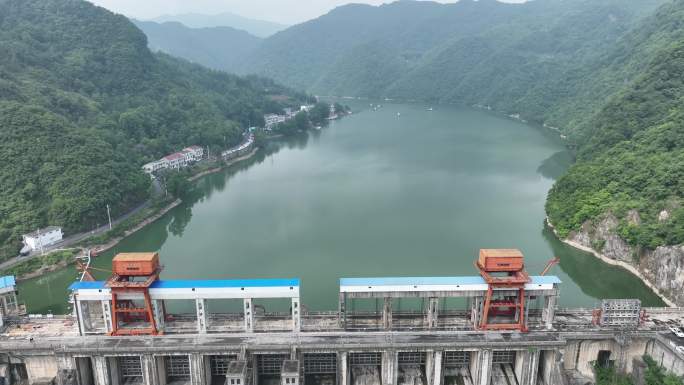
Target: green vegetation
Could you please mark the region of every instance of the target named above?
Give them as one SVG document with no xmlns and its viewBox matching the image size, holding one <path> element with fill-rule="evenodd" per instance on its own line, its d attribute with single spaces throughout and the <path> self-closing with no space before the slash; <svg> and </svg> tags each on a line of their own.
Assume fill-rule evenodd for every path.
<svg viewBox="0 0 684 385">
<path fill-rule="evenodd" d="M 31 259 L 16 265 L 11 268 L 1 271 L 0 272 L 0 276 L 6 275 L 21 276 L 38 270 L 42 268 L 50 268 L 57 265 L 64 264 L 68 264 L 73 262 L 74 258 L 79 251 L 79 249 L 70 249 L 66 250 L 53 252 L 45 255 Z"/>
<path fill-rule="evenodd" d="M 633 385 L 631 378 L 627 375 L 617 373 L 614 367 L 609 367 L 605 368 L 597 365 L 595 367 L 596 385 Z"/>
<path fill-rule="evenodd" d="M 263 74 L 289 85 L 324 95 L 347 95 L 447 103 L 488 105 L 506 114 L 519 113 L 527 120 L 562 127 L 569 131 L 580 124 L 607 97 L 621 86 L 623 80 L 633 78 L 647 57 L 631 55 L 632 45 L 625 36 L 639 21 L 668 0 L 579 0 L 571 1 L 549 0 L 515 4 L 466 0 L 455 4 L 403 1 L 377 7 L 355 4 L 340 7 L 321 17 L 286 30 L 265 40 L 236 71 Z M 597 82 L 586 81 L 596 76 Z"/>
<path fill-rule="evenodd" d="M 204 14 L 192 13 L 172 15 L 163 15 L 155 18 L 152 20 L 159 23 L 170 22 L 179 22 L 186 26 L 193 28 L 212 28 L 220 26 L 225 26 L 244 31 L 259 37 L 266 37 L 274 34 L 288 27 L 285 25 L 269 21 L 246 18 L 229 12 L 224 12 L 219 14 Z"/>
<path fill-rule="evenodd" d="M 167 53 L 171 55 L 192 61 L 213 69 L 229 71 L 239 65 L 243 58 L 256 49 L 261 42 L 261 39 L 244 31 L 228 27 L 196 28 L 189 28 L 178 22 L 169 22 L 159 23 L 133 20 L 136 26 L 144 32 L 148 39 L 150 49 Z"/>
<path fill-rule="evenodd" d="M 580 147 L 578 162 L 564 177 L 560 178 L 549 194 L 546 210 L 562 237 L 577 229 L 586 221 L 598 219 L 610 212 L 622 221 L 619 228 L 620 235 L 631 244 L 652 249 L 658 246 L 684 243 L 684 210 L 682 206 L 684 194 L 684 110 L 681 105 L 684 98 L 684 40 L 665 45 L 637 81 L 614 96 L 600 112 L 591 119 L 592 133 Z M 628 210 L 638 211 L 641 223 L 627 223 Z M 663 209 L 669 214 L 669 218 L 658 218 Z M 678 16 L 684 20 L 684 11 Z M 678 3 L 684 10 L 684 3 Z"/>
<path fill-rule="evenodd" d="M 518 114 L 527 121 L 557 128 L 568 137 L 568 144 L 577 151 L 577 163 L 551 190 L 546 207 L 550 218 L 562 237 L 589 221 L 595 223 L 610 213 L 619 220 L 619 234 L 637 249 L 684 243 L 684 84 L 684 0 L 616 0 L 536 1 L 519 4 L 467 0 L 452 4 L 404 1 L 381 6 L 348 5 L 264 40 L 247 61 L 244 67 L 286 83 L 322 94 L 348 95 L 485 106 L 506 114 Z M 628 212 L 640 220 L 627 221 Z"/>
<path fill-rule="evenodd" d="M 113 228 L 100 235 L 88 238 L 78 244 L 77 246 L 86 248 L 97 245 L 102 245 L 107 243 L 114 239 L 125 236 L 127 231 L 128 231 L 139 225 L 144 221 L 156 215 L 174 201 L 174 197 L 158 197 L 152 199 L 149 205 L 142 210 L 113 226 Z"/>
<path fill-rule="evenodd" d="M 665 369 L 656 362 L 650 356 L 646 355 L 643 358 L 647 366 L 647 370 L 645 374 L 646 385 L 684 385 L 684 380 L 672 373 L 667 373 Z"/>
<path fill-rule="evenodd" d="M 330 106 L 328 103 L 318 102 L 308 111 L 301 111 L 295 115 L 293 119 L 277 125 L 275 129 L 276 132 L 286 135 L 290 135 L 299 132 L 303 132 L 315 127 L 320 127 L 327 126 L 329 122 L 328 118 L 330 114 Z"/>
<path fill-rule="evenodd" d="M 671 373 L 667 373 L 664 368 L 647 355 L 643 355 L 643 359 L 647 366 L 644 378 L 646 385 L 684 385 L 684 380 Z M 602 367 L 596 364 L 595 369 L 597 385 L 633 385 L 634 383 L 630 376 L 617 373 L 614 367 Z"/>
<path fill-rule="evenodd" d="M 232 32 L 242 52 L 222 44 L 213 31 L 198 31 L 172 25 L 175 35 L 149 27 L 148 34 L 156 40 L 176 35 L 174 51 L 191 45 L 203 50 L 202 56 L 217 48 L 219 56 L 203 57 L 195 51 L 182 54 L 196 61 L 216 60 L 234 71 L 271 76 L 287 84 L 325 94 L 350 95 L 487 106 L 506 114 L 519 113 L 524 120 L 559 128 L 577 151 L 577 164 L 554 185 L 547 202 L 547 213 L 562 236 L 610 213 L 620 220 L 618 233 L 632 245 L 649 248 L 684 242 L 684 108 L 684 28 L 684 0 L 545 0 L 519 4 L 466 0 L 454 4 L 402 1 L 378 7 L 354 4 L 340 7 L 326 15 L 260 41 Z M 146 162 L 192 144 L 207 146 L 213 154 L 240 141 L 243 127 L 263 124 L 263 113 L 282 113 L 283 108 L 309 102 L 311 98 L 254 75 L 243 78 L 209 70 L 148 50 L 146 37 L 127 20 L 80 0 L 0 0 L 0 162 L 0 261 L 17 253 L 21 234 L 49 224 L 63 226 L 68 233 L 91 228 L 105 222 L 108 203 L 115 217 L 150 197 L 150 181 L 139 169 Z M 278 128 L 284 135 L 327 124 L 328 107 L 319 105 Z M 173 195 L 183 195 L 189 187 L 181 179 L 171 176 L 167 187 Z M 628 213 L 638 213 L 639 221 L 627 221 Z"/>
<path fill-rule="evenodd" d="M 0 0 L 0 150 L 0 254 L 0 260 L 16 255 L 20 247 L 21 234 L 49 224 L 62 226 L 67 233 L 90 229 L 106 221 L 106 204 L 110 205 L 115 217 L 144 201 L 150 194 L 150 180 L 139 168 L 145 163 L 192 144 L 221 148 L 232 146 L 240 141 L 243 126 L 263 124 L 263 113 L 281 112 L 283 107 L 299 105 L 310 100 L 306 95 L 295 93 L 268 80 L 255 77 L 243 78 L 209 70 L 160 54 L 151 54 L 145 36 L 128 20 L 82 0 Z"/>
</svg>

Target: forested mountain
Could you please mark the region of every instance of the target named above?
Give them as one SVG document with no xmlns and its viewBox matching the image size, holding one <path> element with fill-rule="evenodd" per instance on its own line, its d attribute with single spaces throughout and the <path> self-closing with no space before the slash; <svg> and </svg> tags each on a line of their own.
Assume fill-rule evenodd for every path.
<svg viewBox="0 0 684 385">
<path fill-rule="evenodd" d="M 154 51 L 160 51 L 218 70 L 232 71 L 244 61 L 246 56 L 256 49 L 262 40 L 244 31 L 228 27 L 189 28 L 178 22 L 167 22 L 161 23 L 133 20 L 136 26 L 142 30 L 147 36 L 150 49 Z"/>
<path fill-rule="evenodd" d="M 684 86 L 684 1 L 677 0 L 664 6 L 626 38 L 620 48 L 626 55 L 615 60 L 645 63 L 645 67 L 632 82 L 610 97 L 598 113 L 591 118 L 586 125 L 587 134 L 579 149 L 577 164 L 559 180 L 550 192 L 547 207 L 549 215 L 563 237 L 573 230 L 577 230 L 587 221 L 595 220 L 609 212 L 621 220 L 618 229 L 620 236 L 634 246 L 651 249 L 664 245 L 684 244 Z M 635 57 L 625 59 L 628 54 Z"/>
<path fill-rule="evenodd" d="M 519 4 L 507 4 L 492 0 L 477 1 L 465 0 L 454 4 L 402 1 L 382 6 L 350 5 L 340 7 L 317 19 L 290 28 L 265 40 L 237 71 L 263 74 L 289 85 L 325 95 L 362 96 L 449 103 L 489 105 L 500 111 L 521 114 L 531 121 L 560 126 L 571 133 L 594 110 L 595 103 L 585 101 L 587 97 L 599 102 L 623 84 L 612 79 L 601 84 L 587 84 L 582 81 L 615 57 L 605 57 L 637 22 L 667 0 L 626 1 L 620 0 L 542 0 Z M 633 74 L 613 71 L 615 75 L 630 78 Z"/>
<path fill-rule="evenodd" d="M 250 70 L 323 95 L 345 95 L 488 106 L 501 113 L 516 114 L 531 122 L 559 128 L 577 151 L 578 162 L 551 190 L 546 210 L 562 236 L 609 215 L 617 217 L 619 236 L 638 249 L 684 243 L 684 130 L 684 111 L 682 81 L 684 73 L 684 0 L 627 1 L 623 0 L 539 0 L 521 4 L 504 4 L 491 0 L 475 1 L 465 0 L 455 4 L 403 1 L 377 7 L 357 5 L 343 6 L 315 20 L 290 28 L 264 41 L 239 70 Z"/>
<path fill-rule="evenodd" d="M 229 71 L 242 74 L 253 73 L 273 78 L 290 86 L 323 95 L 354 96 L 489 106 L 507 114 L 521 114 L 526 120 L 559 128 L 575 141 L 581 140 L 587 120 L 599 110 L 603 100 L 635 78 L 645 66 L 652 47 L 638 47 L 638 40 L 658 23 L 648 23 L 648 28 L 635 29 L 642 19 L 668 0 L 541 0 L 518 4 L 501 3 L 495 0 L 463 0 L 452 5 L 421 1 L 400 1 L 380 6 L 353 4 L 340 7 L 316 19 L 287 29 L 258 43 L 248 42 L 249 50 L 241 50 L 244 45 L 231 39 L 223 43 L 206 40 L 208 44 L 187 44 L 185 52 L 180 46 L 185 44 L 167 45 L 166 52 Z M 180 30 L 176 41 L 193 40 L 194 30 Z M 224 63 L 218 67 L 207 57 L 206 50 L 213 50 Z M 151 46 L 164 45 L 164 39 L 149 32 Z"/>
<path fill-rule="evenodd" d="M 225 12 L 220 14 L 214 15 L 199 14 L 193 13 L 174 15 L 164 15 L 151 20 L 159 23 L 172 22 L 179 22 L 191 28 L 231 27 L 232 28 L 245 31 L 255 36 L 263 38 L 267 37 L 287 28 L 286 25 L 268 21 L 246 18 L 229 12 Z"/>
<path fill-rule="evenodd" d="M 87 229 L 106 220 L 106 203 L 112 207 L 112 215 L 118 215 L 148 197 L 150 182 L 139 167 L 144 163 L 189 145 L 221 147 L 240 141 L 241 127 L 263 120 L 263 113 L 280 111 L 288 100 L 297 105 L 307 96 L 294 93 L 270 81 L 256 77 L 244 78 L 213 71 L 150 51 L 144 34 L 125 18 L 81 0 L 1 0 L 0 5 L 0 165 L 0 259 L 15 255 L 20 247 L 21 234 L 49 224 L 62 226 L 68 231 Z"/>
</svg>

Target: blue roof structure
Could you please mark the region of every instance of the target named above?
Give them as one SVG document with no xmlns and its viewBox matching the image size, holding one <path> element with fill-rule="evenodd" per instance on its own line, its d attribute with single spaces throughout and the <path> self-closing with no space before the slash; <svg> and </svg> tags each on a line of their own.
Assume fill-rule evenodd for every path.
<svg viewBox="0 0 684 385">
<path fill-rule="evenodd" d="M 462 276 L 458 277 L 394 277 L 372 278 L 342 278 L 339 280 L 340 286 L 391 286 L 414 285 L 479 285 L 486 284 L 485 280 L 480 276 Z M 561 280 L 556 276 L 530 276 L 531 284 L 560 284 Z"/>
<path fill-rule="evenodd" d="M 104 289 L 105 287 L 105 282 L 103 281 L 83 281 L 79 282 L 75 282 L 71 284 L 68 288 L 70 290 L 75 291 L 73 290 L 92 289 Z"/>
<path fill-rule="evenodd" d="M 531 276 L 531 283 L 534 284 L 558 284 L 562 283 L 562 282 L 559 277 L 555 276 Z"/>
<path fill-rule="evenodd" d="M 15 276 L 2 276 L 4 277 L 0 277 L 0 289 L 2 289 L 16 286 Z"/>
<path fill-rule="evenodd" d="M 223 280 L 159 280 L 154 282 L 150 287 L 152 289 L 170 289 L 213 288 L 270 287 L 298 287 L 300 284 L 300 279 L 245 279 Z M 85 281 L 72 283 L 69 287 L 69 290 L 99 289 L 106 289 L 105 281 Z"/>
</svg>

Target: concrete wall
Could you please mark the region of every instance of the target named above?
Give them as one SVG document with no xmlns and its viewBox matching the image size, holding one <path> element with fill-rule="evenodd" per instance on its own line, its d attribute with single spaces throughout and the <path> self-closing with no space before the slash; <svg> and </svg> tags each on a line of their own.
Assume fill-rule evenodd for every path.
<svg viewBox="0 0 684 385">
<path fill-rule="evenodd" d="M 610 358 L 621 371 L 631 372 L 634 358 L 648 354 L 669 371 L 684 376 L 684 357 L 675 352 L 661 336 L 656 339 L 638 338 L 621 338 L 619 342 L 614 339 L 586 340 L 569 340 L 565 346 L 515 347 L 516 357 L 513 368 L 519 385 L 564 385 L 561 369 L 573 370 L 586 377 L 593 378 L 592 365 L 602 350 L 611 352 Z M 118 356 L 94 352 L 92 356 L 84 352 L 73 356 L 66 354 L 33 356 L 27 355 L 20 358 L 25 365 L 31 384 L 41 381 L 56 379 L 56 385 L 121 385 L 118 376 Z M 188 385 L 206 385 L 210 382 L 209 357 L 213 354 L 220 354 L 222 351 L 203 352 L 197 351 L 187 352 L 179 345 L 177 353 L 148 351 L 141 354 L 141 360 L 144 385 L 165 385 L 167 378 L 164 356 L 171 354 L 188 354 L 191 374 Z M 470 374 L 474 385 L 491 385 L 493 349 L 488 347 L 470 350 Z M 384 385 L 395 385 L 397 381 L 398 367 L 397 347 L 387 346 L 375 350 L 382 353 L 382 367 L 371 379 Z M 425 370 L 427 385 L 441 385 L 443 373 L 443 354 L 445 346 L 435 345 L 422 350 L 426 355 Z M 347 347 L 326 346 L 326 352 L 336 351 L 338 356 L 338 377 L 340 385 L 350 385 L 349 377 L 352 370 L 349 366 Z M 259 350 L 259 345 L 245 347 L 240 355 L 252 358 L 264 351 L 251 351 L 252 347 Z M 294 346 L 292 356 L 296 357 L 307 351 L 305 347 Z"/>
<path fill-rule="evenodd" d="M 537 377 L 539 365 L 540 351 L 535 348 L 529 348 L 531 349 L 516 352 L 515 371 L 516 376 L 519 385 L 537 385 Z"/>
<path fill-rule="evenodd" d="M 635 339 L 626 339 L 620 344 L 614 339 L 569 341 L 563 352 L 563 368 L 566 370 L 575 370 L 586 377 L 593 378 L 593 364 L 597 360 L 600 351 L 610 351 L 610 356 L 609 360 L 614 361 L 616 368 L 623 372 L 632 372 L 632 366 L 633 358 L 643 356 L 647 351 L 648 339 L 639 338 Z"/>
<path fill-rule="evenodd" d="M 664 342 L 654 340 L 648 345 L 647 352 L 653 359 L 667 370 L 675 373 L 680 376 L 684 376 L 684 361 L 683 357 L 674 351 L 671 347 L 666 345 Z"/>
<path fill-rule="evenodd" d="M 538 385 L 562 385 L 560 366 L 560 362 L 561 357 L 560 353 L 554 350 L 544 350 L 540 352 L 539 363 L 539 371 L 538 376 L 539 378 Z"/>
<path fill-rule="evenodd" d="M 26 356 L 23 361 L 24 361 L 29 379 L 29 384 L 33 384 L 40 381 L 50 380 L 58 376 L 58 364 L 56 358 L 53 356 Z"/>
</svg>

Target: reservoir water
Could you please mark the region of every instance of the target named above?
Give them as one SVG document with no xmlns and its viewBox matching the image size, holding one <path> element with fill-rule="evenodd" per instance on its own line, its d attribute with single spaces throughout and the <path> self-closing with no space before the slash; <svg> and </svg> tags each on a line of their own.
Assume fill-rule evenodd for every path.
<svg viewBox="0 0 684 385">
<path fill-rule="evenodd" d="M 562 278 L 560 306 L 594 306 L 599 298 L 640 298 L 646 306 L 663 304 L 641 281 L 620 268 L 615 268 L 559 242 L 544 225 L 544 201 L 551 184 L 569 165 L 572 159 L 555 133 L 476 110 L 442 106 L 432 111 L 421 105 L 389 104 L 375 112 L 365 103 L 351 106 L 356 113 L 307 136 L 272 142 L 251 161 L 198 180 L 190 197 L 158 221 L 121 242 L 116 248 L 97 258 L 94 265 L 107 270 L 115 253 L 126 251 L 159 251 L 165 268 L 161 277 L 202 279 L 231 278 L 298 277 L 302 280 L 302 302 L 313 310 L 335 310 L 339 277 L 478 275 L 472 264 L 480 248 L 519 248 L 524 252 L 529 273 L 538 274 L 551 257 L 560 256 L 561 262 L 549 272 Z M 32 313 L 67 312 L 67 286 L 76 279 L 75 269 L 69 268 L 20 283 L 20 296 Z M 101 272 L 94 275 L 104 279 L 107 274 Z"/>
</svg>

